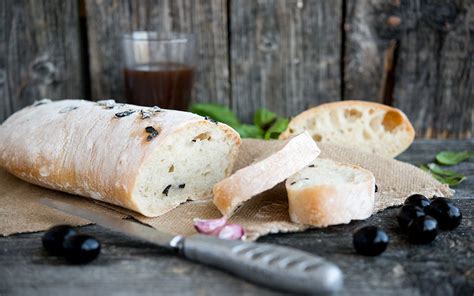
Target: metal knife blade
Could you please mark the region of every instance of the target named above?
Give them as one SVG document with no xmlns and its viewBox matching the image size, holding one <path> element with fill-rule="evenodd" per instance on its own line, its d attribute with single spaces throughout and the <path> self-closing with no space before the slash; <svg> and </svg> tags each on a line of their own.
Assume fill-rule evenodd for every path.
<svg viewBox="0 0 474 296">
<path fill-rule="evenodd" d="M 295 249 L 276 245 L 219 239 L 215 237 L 197 234 L 186 237 L 171 235 L 131 221 L 126 221 L 104 212 L 91 209 L 78 208 L 61 201 L 44 198 L 39 202 L 47 206 L 75 216 L 81 217 L 115 231 L 171 249 L 177 249 L 180 255 L 190 260 L 222 269 L 254 283 L 266 286 L 270 288 L 295 293 L 308 293 L 320 295 L 329 295 L 341 289 L 343 284 L 343 274 L 337 266 L 321 257 Z"/>
<path fill-rule="evenodd" d="M 92 209 L 88 209 L 76 207 L 64 202 L 47 198 L 43 198 L 38 201 L 42 204 L 54 209 L 64 212 L 68 214 L 86 219 L 92 222 L 110 229 L 114 231 L 123 233 L 127 235 L 153 243 L 166 248 L 173 249 L 177 247 L 177 243 L 183 238 L 180 236 L 174 235 L 162 232 L 147 226 L 131 221 L 124 220 L 109 214 L 105 212 Z"/>
</svg>

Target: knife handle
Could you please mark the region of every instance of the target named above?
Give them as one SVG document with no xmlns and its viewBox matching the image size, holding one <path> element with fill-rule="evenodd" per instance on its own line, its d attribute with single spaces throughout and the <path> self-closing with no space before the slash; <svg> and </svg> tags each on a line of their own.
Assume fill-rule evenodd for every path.
<svg viewBox="0 0 474 296">
<path fill-rule="evenodd" d="M 181 253 L 188 259 L 225 270 L 249 281 L 275 289 L 296 293 L 330 294 L 342 288 L 343 280 L 342 272 L 335 264 L 331 263 L 320 257 L 298 250 L 286 247 L 267 244 L 255 243 L 219 239 L 211 236 L 194 235 L 182 240 L 181 245 Z"/>
</svg>

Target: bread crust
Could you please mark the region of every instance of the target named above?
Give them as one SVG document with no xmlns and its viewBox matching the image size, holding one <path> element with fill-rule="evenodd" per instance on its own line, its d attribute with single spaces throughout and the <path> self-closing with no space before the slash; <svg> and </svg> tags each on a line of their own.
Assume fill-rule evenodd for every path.
<svg viewBox="0 0 474 296">
<path fill-rule="evenodd" d="M 407 138 L 406 139 L 406 144 L 400 150 L 393 154 L 384 156 L 394 157 L 408 148 L 415 138 L 415 131 L 411 123 L 405 114 L 399 109 L 389 106 L 373 102 L 365 101 L 347 100 L 349 101 L 342 101 L 326 103 L 309 109 L 297 115 L 291 120 L 286 130 L 280 135 L 279 139 L 286 139 L 292 136 L 296 126 L 303 126 L 309 119 L 317 117 L 320 113 L 333 110 L 337 110 L 343 108 L 348 108 L 360 106 L 360 107 L 377 110 L 383 110 L 387 112 L 391 111 L 397 114 L 397 118 L 402 119 L 399 124 L 401 129 L 406 131 Z M 335 143 L 339 145 L 343 143 Z M 382 146 L 385 143 L 381 143 Z"/>
<path fill-rule="evenodd" d="M 272 188 L 307 165 L 319 155 L 320 151 L 316 144 L 306 131 L 288 140 L 282 148 L 264 159 L 237 171 L 232 175 L 216 184 L 213 189 L 214 203 L 224 216 L 231 216 L 234 211 L 243 203 L 258 194 Z"/>
<path fill-rule="evenodd" d="M 372 215 L 374 207 L 374 195 L 375 179 L 371 172 L 357 166 L 342 164 L 337 165 L 344 165 L 352 168 L 367 176 L 365 182 L 354 184 L 348 183 L 333 185 L 325 184 L 309 186 L 299 189 L 292 186 L 293 178 L 289 178 L 285 183 L 288 195 L 290 219 L 295 223 L 311 225 L 317 227 L 326 227 L 330 225 L 346 224 L 353 220 L 361 220 L 366 219 Z"/>
<path fill-rule="evenodd" d="M 231 153 L 231 164 L 236 159 L 240 137 L 234 130 L 224 124 L 216 124 L 192 113 L 170 110 L 155 112 L 148 118 L 142 118 L 141 110 L 151 110 L 147 107 L 121 104 L 116 104 L 112 110 L 97 103 L 83 100 L 62 100 L 34 106 L 29 106 L 15 113 L 0 126 L 0 165 L 14 175 L 24 180 L 37 185 L 103 201 L 137 211 L 148 216 L 153 216 L 155 213 L 143 212 L 133 195 L 135 183 L 141 167 L 166 138 L 183 129 L 196 125 L 204 125 L 221 129 L 231 141 L 235 142 L 235 147 Z M 147 126 L 152 126 L 160 133 L 150 141 L 146 140 L 150 134 L 145 131 Z M 136 110 L 133 114 L 119 118 L 115 114 L 128 110 Z M 75 108 L 66 112 L 60 111 Z M 229 174 L 232 168 L 227 168 Z"/>
</svg>

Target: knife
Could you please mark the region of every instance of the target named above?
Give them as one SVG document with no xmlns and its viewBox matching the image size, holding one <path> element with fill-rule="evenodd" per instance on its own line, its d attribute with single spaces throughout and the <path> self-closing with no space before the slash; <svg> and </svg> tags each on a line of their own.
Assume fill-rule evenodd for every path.
<svg viewBox="0 0 474 296">
<path fill-rule="evenodd" d="M 320 257 L 296 249 L 269 244 L 226 240 L 220 239 L 216 237 L 197 234 L 186 237 L 165 233 L 135 222 L 125 220 L 103 212 L 92 209 L 78 208 L 64 202 L 47 198 L 41 198 L 40 203 L 49 207 L 65 213 L 83 218 L 114 231 L 119 232 L 131 237 L 140 239 L 168 249 L 175 250 L 185 258 L 190 260 L 221 269 L 254 283 L 275 289 L 293 293 L 305 293 L 321 295 L 331 294 L 341 289 L 343 282 L 343 276 L 341 270 L 334 264 Z"/>
</svg>

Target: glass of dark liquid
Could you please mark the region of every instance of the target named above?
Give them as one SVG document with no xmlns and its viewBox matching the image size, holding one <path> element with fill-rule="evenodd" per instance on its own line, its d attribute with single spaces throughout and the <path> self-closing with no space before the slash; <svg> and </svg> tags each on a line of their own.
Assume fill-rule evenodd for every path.
<svg viewBox="0 0 474 296">
<path fill-rule="evenodd" d="M 186 110 L 191 100 L 195 68 L 195 61 L 196 41 L 193 35 L 172 33 L 164 34 L 153 32 L 140 31 L 124 35 L 122 40 L 125 62 L 124 75 L 126 100 L 131 104 L 147 106 L 157 106 L 168 109 Z"/>
</svg>

